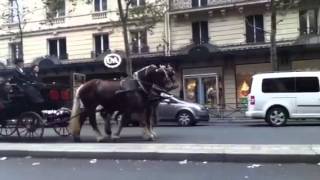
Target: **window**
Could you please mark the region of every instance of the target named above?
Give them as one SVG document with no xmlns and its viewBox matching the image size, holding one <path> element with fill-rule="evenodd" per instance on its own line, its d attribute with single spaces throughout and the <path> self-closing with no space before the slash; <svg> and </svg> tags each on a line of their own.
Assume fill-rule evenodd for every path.
<svg viewBox="0 0 320 180">
<path fill-rule="evenodd" d="M 319 92 L 319 79 L 316 77 L 298 77 L 294 78 L 285 78 L 265 79 L 263 80 L 262 89 L 263 92 L 268 93 L 283 93 L 302 92 Z"/>
<path fill-rule="evenodd" d="M 318 32 L 318 11 L 317 9 L 313 9 L 311 10 L 306 10 L 300 11 L 300 34 L 302 35 L 317 34 Z"/>
<path fill-rule="evenodd" d="M 103 53 L 107 51 L 109 48 L 109 43 L 108 34 L 101 34 L 97 35 L 94 35 L 95 47 L 95 55 L 98 56 Z"/>
<path fill-rule="evenodd" d="M 53 18 L 57 18 L 65 16 L 65 0 L 56 0 L 56 2 L 57 3 L 53 4 L 48 3 L 48 10 L 49 15 Z"/>
<path fill-rule="evenodd" d="M 48 40 L 49 46 L 49 55 L 58 57 L 58 59 L 65 59 L 69 58 L 67 56 L 66 39 L 64 38 L 60 38 L 62 39 L 52 39 Z"/>
<path fill-rule="evenodd" d="M 204 21 L 200 22 L 193 22 L 192 25 L 192 35 L 193 41 L 195 44 L 199 44 L 208 43 L 209 38 L 208 35 L 208 23 L 207 21 Z"/>
<path fill-rule="evenodd" d="M 21 20 L 23 7 L 22 0 L 10 0 L 9 2 L 10 4 L 10 8 L 9 23 L 19 23 L 19 21 L 18 17 L 20 16 L 20 20 Z"/>
<path fill-rule="evenodd" d="M 192 7 L 196 7 L 207 6 L 207 0 L 192 0 Z"/>
<path fill-rule="evenodd" d="M 95 12 L 106 11 L 107 9 L 107 0 L 94 0 L 94 4 Z"/>
<path fill-rule="evenodd" d="M 144 6 L 146 4 L 145 1 L 146 0 L 132 0 L 132 3 L 131 4 L 133 7 L 138 6 Z"/>
<path fill-rule="evenodd" d="M 265 41 L 264 34 L 264 30 L 263 15 L 256 15 L 252 16 L 247 16 L 246 19 L 246 42 L 249 43 L 263 42 Z"/>
<path fill-rule="evenodd" d="M 133 53 L 141 53 L 148 52 L 149 50 L 149 48 L 147 44 L 147 31 L 145 30 L 143 31 L 133 31 L 129 34 L 131 34 L 132 50 Z"/>
<path fill-rule="evenodd" d="M 295 92 L 295 78 L 276 78 L 272 79 L 264 79 L 262 85 L 262 91 L 265 93 L 290 93 Z"/>
<path fill-rule="evenodd" d="M 319 92 L 319 79 L 316 77 L 297 77 L 296 80 L 296 92 Z"/>
<path fill-rule="evenodd" d="M 18 58 L 22 58 L 22 53 L 21 49 L 22 51 L 22 46 L 21 42 L 15 42 L 17 43 L 13 43 L 9 44 L 10 50 L 11 60 L 14 60 Z"/>
</svg>

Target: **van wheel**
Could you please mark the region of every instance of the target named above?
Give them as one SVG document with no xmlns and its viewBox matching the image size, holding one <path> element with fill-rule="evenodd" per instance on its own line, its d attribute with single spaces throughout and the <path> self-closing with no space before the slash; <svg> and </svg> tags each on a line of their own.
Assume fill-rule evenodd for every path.
<svg viewBox="0 0 320 180">
<path fill-rule="evenodd" d="M 288 119 L 288 114 L 286 110 L 284 108 L 280 107 L 273 107 L 267 112 L 266 119 L 265 119 L 267 123 L 271 126 L 277 127 L 285 125 Z"/>
</svg>

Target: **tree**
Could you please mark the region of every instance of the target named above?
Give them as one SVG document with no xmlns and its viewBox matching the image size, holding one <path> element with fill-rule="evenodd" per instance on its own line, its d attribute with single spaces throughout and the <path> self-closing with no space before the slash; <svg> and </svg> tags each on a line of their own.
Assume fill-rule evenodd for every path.
<svg viewBox="0 0 320 180">
<path fill-rule="evenodd" d="M 144 2 L 147 0 L 117 0 L 119 20 L 116 22 L 111 22 L 116 26 L 120 26 L 122 27 L 125 52 L 127 63 L 126 71 L 128 76 L 132 76 L 132 62 L 130 46 L 129 40 L 129 36 L 128 27 L 131 26 L 135 26 L 141 28 L 143 28 L 148 31 L 152 30 L 156 23 L 162 21 L 165 14 L 167 10 L 167 5 L 165 0 L 153 0 L 153 2 L 148 2 L 150 1 Z M 49 5 L 57 7 L 58 5 L 56 0 L 43 0 Z M 87 3 L 92 3 L 94 0 L 70 0 L 75 7 L 78 1 L 84 1 Z M 141 4 L 137 6 L 137 1 L 141 2 Z"/>
<path fill-rule="evenodd" d="M 29 19 L 27 19 L 28 16 L 34 13 L 34 12 L 43 9 L 40 7 L 33 6 L 28 5 L 28 7 L 24 5 L 22 0 L 9 0 L 0 4 L 2 8 L 6 9 L 2 9 L 2 13 L 0 14 L 0 18 L 2 21 L 2 23 L 0 27 L 0 30 L 9 35 L 13 36 L 17 36 L 19 40 L 18 42 L 19 44 L 18 50 L 19 49 L 18 53 L 18 57 L 23 59 L 24 57 L 24 40 L 23 42 L 25 32 L 25 28 L 28 23 Z"/>
</svg>

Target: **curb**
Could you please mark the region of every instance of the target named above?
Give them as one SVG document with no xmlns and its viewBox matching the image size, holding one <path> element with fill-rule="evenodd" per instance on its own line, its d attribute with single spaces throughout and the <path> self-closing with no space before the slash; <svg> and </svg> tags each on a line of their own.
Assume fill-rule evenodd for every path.
<svg viewBox="0 0 320 180">
<path fill-rule="evenodd" d="M 27 156 L 42 158 L 88 158 L 111 159 L 155 160 L 175 160 L 202 161 L 225 162 L 246 162 L 251 163 L 255 162 L 266 163 L 320 163 L 320 145 L 249 145 L 227 144 L 132 144 L 126 143 L 122 144 L 110 143 L 105 144 L 91 143 L 67 143 L 47 144 L 25 143 L 0 143 L 0 156 L 20 157 Z"/>
</svg>

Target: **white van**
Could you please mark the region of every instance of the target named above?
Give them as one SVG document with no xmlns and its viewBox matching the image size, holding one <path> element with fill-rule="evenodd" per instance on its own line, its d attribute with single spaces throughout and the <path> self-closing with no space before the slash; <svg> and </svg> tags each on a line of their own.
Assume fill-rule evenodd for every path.
<svg viewBox="0 0 320 180">
<path fill-rule="evenodd" d="M 288 119 L 320 118 L 320 92 L 319 87 L 320 71 L 318 72 L 297 72 L 275 73 L 258 74 L 253 76 L 250 94 L 248 96 L 248 110 L 246 113 L 246 117 L 257 118 L 263 118 L 272 126 L 281 126 L 285 125 Z"/>
</svg>

